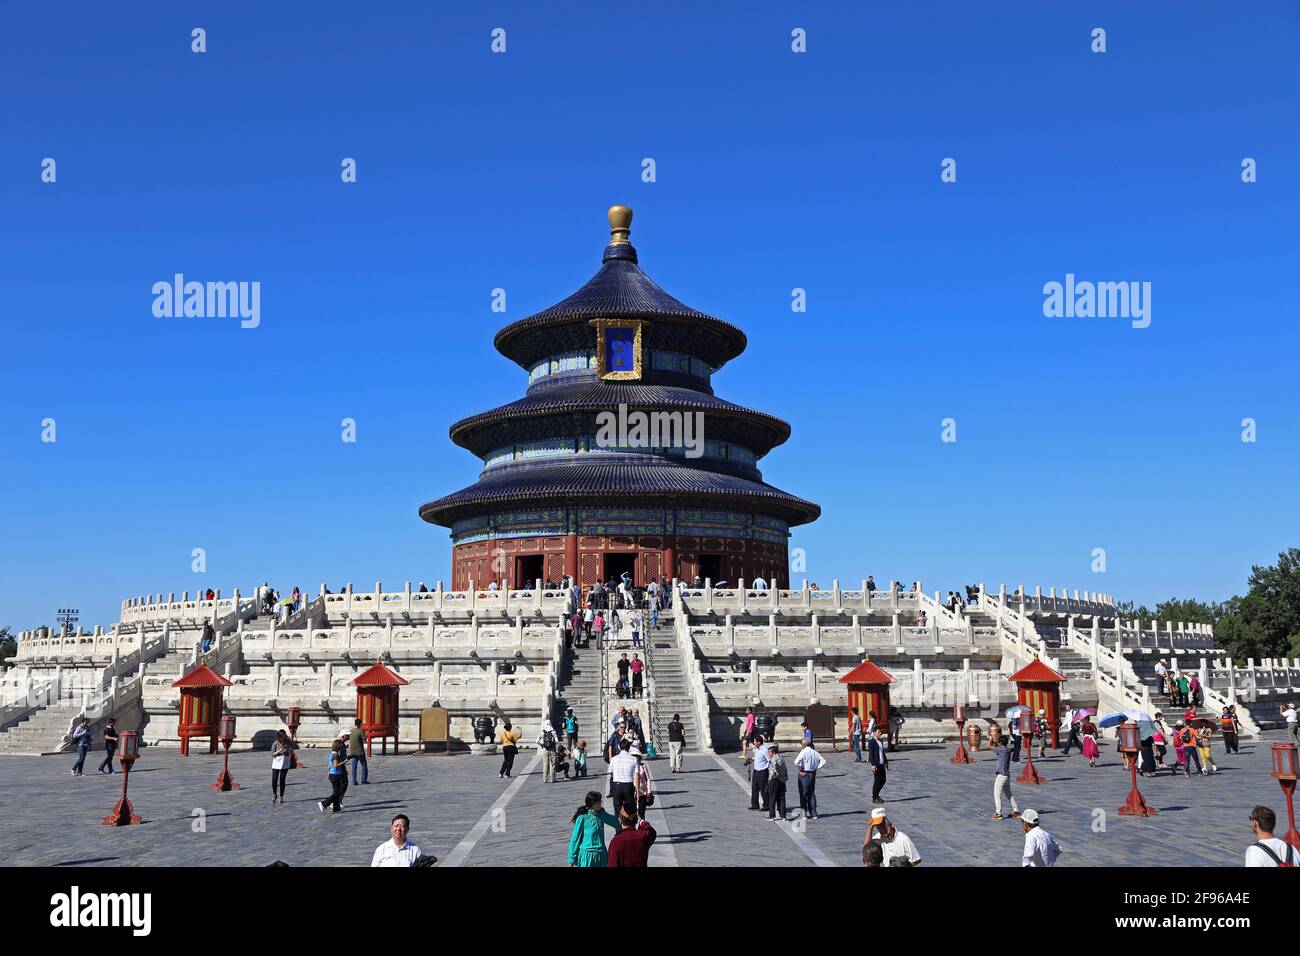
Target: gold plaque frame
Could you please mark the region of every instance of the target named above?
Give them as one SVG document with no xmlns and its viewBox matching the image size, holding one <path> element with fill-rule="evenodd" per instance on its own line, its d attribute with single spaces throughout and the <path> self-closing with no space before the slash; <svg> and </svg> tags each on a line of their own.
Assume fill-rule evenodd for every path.
<svg viewBox="0 0 1300 956">
<path fill-rule="evenodd" d="M 650 324 L 644 320 L 619 320 L 595 319 L 588 323 L 596 329 L 597 338 L 596 347 L 598 376 L 602 380 L 641 380 L 643 373 L 643 329 Z M 608 371 L 606 367 L 606 329 L 611 328 L 634 328 L 634 351 L 632 371 Z"/>
</svg>

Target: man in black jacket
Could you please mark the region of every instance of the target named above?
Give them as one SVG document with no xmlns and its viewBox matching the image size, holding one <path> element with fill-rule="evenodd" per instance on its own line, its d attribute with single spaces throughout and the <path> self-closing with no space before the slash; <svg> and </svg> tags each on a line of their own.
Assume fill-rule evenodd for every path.
<svg viewBox="0 0 1300 956">
<path fill-rule="evenodd" d="M 880 793 L 886 782 L 888 762 L 885 746 L 881 736 L 881 728 L 877 726 L 868 742 L 868 759 L 873 775 L 872 803 L 879 803 L 881 799 Z"/>
<path fill-rule="evenodd" d="M 671 773 L 677 773 L 682 772 L 682 756 L 686 743 L 684 730 L 679 714 L 674 713 L 672 718 L 667 727 L 669 744 Z"/>
</svg>

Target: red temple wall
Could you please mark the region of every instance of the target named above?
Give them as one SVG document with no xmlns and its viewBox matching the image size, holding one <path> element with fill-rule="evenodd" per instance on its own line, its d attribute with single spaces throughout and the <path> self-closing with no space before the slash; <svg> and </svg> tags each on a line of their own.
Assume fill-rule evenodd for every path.
<svg viewBox="0 0 1300 956">
<path fill-rule="evenodd" d="M 736 538 L 716 538 L 681 535 L 629 536 L 574 535 L 493 539 L 452 546 L 452 589 L 466 590 L 471 580 L 480 588 L 495 580 L 516 589 L 524 582 L 515 579 L 520 557 L 541 556 L 542 569 L 538 577 L 558 581 L 572 573 L 585 588 L 604 576 L 605 554 L 635 555 L 633 571 L 635 585 L 642 586 L 663 575 L 689 581 L 702 574 L 702 557 L 713 557 L 721 571 L 716 580 L 748 582 L 761 575 L 772 586 L 788 587 L 788 544 Z"/>
</svg>

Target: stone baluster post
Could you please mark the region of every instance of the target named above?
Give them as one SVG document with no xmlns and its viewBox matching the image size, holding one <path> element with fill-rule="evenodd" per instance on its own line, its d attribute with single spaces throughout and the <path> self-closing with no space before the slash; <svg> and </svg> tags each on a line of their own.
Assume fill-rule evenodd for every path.
<svg viewBox="0 0 1300 956">
<path fill-rule="evenodd" d="M 925 706 L 923 670 L 922 661 L 918 658 L 913 658 L 912 685 L 914 706 Z M 888 714 L 884 715 L 877 715 L 879 720 L 887 722 Z"/>
</svg>

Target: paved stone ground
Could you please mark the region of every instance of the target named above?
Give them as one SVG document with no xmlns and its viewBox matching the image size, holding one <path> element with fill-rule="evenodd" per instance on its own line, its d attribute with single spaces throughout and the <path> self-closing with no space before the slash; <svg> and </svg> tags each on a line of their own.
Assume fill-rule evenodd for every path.
<svg viewBox="0 0 1300 956">
<path fill-rule="evenodd" d="M 220 769 L 220 756 L 180 757 L 175 750 L 150 748 L 131 776 L 130 796 L 145 824 L 113 829 L 100 825 L 120 794 L 121 776 L 97 776 L 93 752 L 84 777 L 68 776 L 72 757 L 0 757 L 0 801 L 7 824 L 0 833 L 0 861 L 10 865 L 264 865 L 279 858 L 293 865 L 366 865 L 396 811 L 412 816 L 414 839 L 429 853 L 470 866 L 564 866 L 572 815 L 587 790 L 604 787 L 604 776 L 545 784 L 530 751 L 516 761 L 516 781 L 501 780 L 497 757 L 409 755 L 371 759 L 371 785 L 350 787 L 342 814 L 320 814 L 314 802 L 326 794 L 323 751 L 305 752 L 312 768 L 290 771 L 286 805 L 270 805 L 268 753 L 232 753 L 231 770 L 244 789 L 223 795 L 208 789 Z M 1037 788 L 1012 783 L 1021 807 L 1034 806 L 1065 849 L 1061 866 L 1153 865 L 1239 866 L 1250 836 L 1249 809 L 1260 802 L 1285 815 L 1280 789 L 1269 776 L 1268 743 L 1250 742 L 1239 756 L 1223 757 L 1221 742 L 1214 747 L 1221 774 L 1188 780 L 1165 773 L 1139 784 L 1160 815 L 1146 819 L 1123 818 L 1115 812 L 1128 792 L 1129 778 L 1110 749 L 1094 771 L 1077 755 L 1036 761 L 1048 783 Z M 689 755 L 685 774 L 671 775 L 665 759 L 652 762 L 658 797 L 650 819 L 661 835 L 651 858 L 654 866 L 858 866 L 870 799 L 870 771 L 844 750 L 826 753 L 829 763 L 818 781 L 820 820 L 773 825 L 763 813 L 749 812 L 744 767 L 736 755 Z M 949 765 L 952 746 L 909 749 L 895 755 L 883 800 L 897 826 L 912 837 L 928 866 L 1018 865 L 1024 836 L 1017 821 L 991 822 L 993 756 L 983 751 L 972 766 Z M 793 785 L 787 801 L 797 813 L 797 791 Z"/>
</svg>

